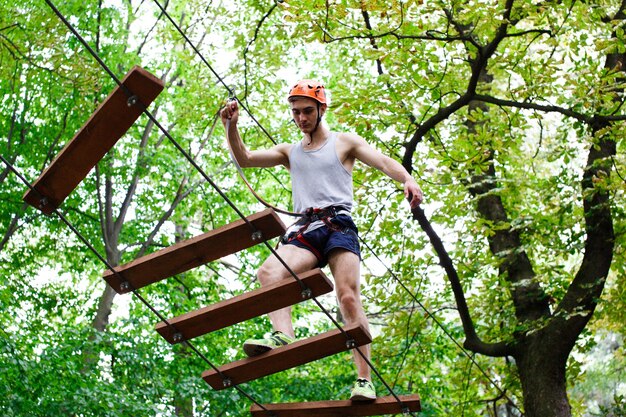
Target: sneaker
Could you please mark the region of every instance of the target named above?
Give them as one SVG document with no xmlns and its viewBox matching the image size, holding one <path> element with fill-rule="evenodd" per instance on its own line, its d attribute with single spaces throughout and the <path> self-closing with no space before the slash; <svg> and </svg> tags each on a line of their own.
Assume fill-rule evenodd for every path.
<svg viewBox="0 0 626 417">
<path fill-rule="evenodd" d="M 360 378 L 356 380 L 353 390 L 352 390 L 350 400 L 355 401 L 370 401 L 376 399 L 376 394 L 375 389 L 372 383 L 366 379 Z"/>
<path fill-rule="evenodd" d="M 276 348 L 286 345 L 295 341 L 296 340 L 280 331 L 274 331 L 270 337 L 261 339 L 249 339 L 245 341 L 243 348 L 245 353 L 250 357 L 256 356 Z"/>
</svg>

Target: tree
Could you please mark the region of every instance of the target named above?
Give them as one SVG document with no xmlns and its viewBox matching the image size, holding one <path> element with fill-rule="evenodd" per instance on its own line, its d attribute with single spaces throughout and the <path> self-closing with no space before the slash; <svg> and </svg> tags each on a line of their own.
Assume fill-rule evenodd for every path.
<svg viewBox="0 0 626 417">
<path fill-rule="evenodd" d="M 3 390 L 6 394 L 2 407 L 14 415 L 40 414 L 51 415 L 87 414 L 92 415 L 152 415 L 169 406 L 177 415 L 190 415 L 187 397 L 203 397 L 203 385 L 188 386 L 203 370 L 198 362 L 183 371 L 169 364 L 170 348 L 163 350 L 157 338 L 142 340 L 137 335 L 153 327 L 152 316 L 131 301 L 131 311 L 142 316 L 118 319 L 110 332 L 110 317 L 116 310 L 114 291 L 100 278 L 105 267 L 56 216 L 47 218 L 20 202 L 26 186 L 3 164 L 2 177 L 2 264 L 3 344 Z M 175 235 L 167 230 L 172 221 L 185 224 L 194 218 L 194 228 L 210 229 L 234 219 L 234 213 L 223 210 L 211 213 L 210 207 L 220 206 L 220 198 L 206 190 L 201 178 L 147 118 L 141 118 L 64 203 L 61 211 L 112 267 L 173 243 Z M 27 1 L 18 6 L 2 4 L 3 39 L 2 92 L 11 118 L 2 118 L 3 156 L 32 182 L 116 85 L 52 11 Z M 168 119 L 167 129 L 194 158 L 202 158 L 220 148 L 220 158 L 213 158 L 209 173 L 219 175 L 227 155 L 222 154 L 220 141 L 213 141 L 212 133 L 216 123 L 219 102 L 210 110 L 211 116 L 205 117 L 205 108 L 194 105 L 195 96 L 213 94 L 202 76 L 188 74 L 189 51 L 181 42 L 156 61 L 140 55 L 142 50 L 161 48 L 172 28 L 157 28 L 162 13 L 143 7 L 142 2 L 126 2 L 118 7 L 96 2 L 63 4 L 61 11 L 105 62 L 120 78 L 136 63 L 163 77 L 176 93 L 164 111 L 158 101 L 151 109 L 156 116 Z M 215 300 L 226 291 L 205 269 L 186 278 L 198 286 L 220 289 L 194 300 Z M 83 288 L 84 294 L 66 289 L 56 281 L 43 279 L 45 284 L 22 285 L 34 281 L 44 264 L 48 270 L 72 275 L 59 283 Z M 154 26 L 143 27 L 137 19 L 153 14 Z M 149 295 L 159 300 L 169 289 L 159 287 Z M 12 390 L 20 374 L 31 373 L 31 377 L 17 385 L 21 390 Z M 212 415 L 215 410 L 204 400 L 198 405 Z M 122 411 L 110 401 L 117 395 L 121 396 Z M 182 18 L 190 28 L 199 21 Z M 36 35 L 43 27 L 50 37 Z M 90 292 L 101 292 L 95 299 Z M 181 363 L 189 362 L 182 354 Z M 25 327 L 20 335 L 19 323 Z"/>
<path fill-rule="evenodd" d="M 601 308 L 601 327 L 623 332 L 624 220 L 623 59 L 623 4 L 546 3 L 512 0 L 497 3 L 344 1 L 254 2 L 231 5 L 214 2 L 166 2 L 164 7 L 224 79 L 220 80 L 196 55 L 161 10 L 149 2 L 68 2 L 61 9 L 119 77 L 137 63 L 164 78 L 167 87 L 151 108 L 167 129 L 227 191 L 228 196 L 250 213 L 261 207 L 233 177 L 221 139 L 216 140 L 216 114 L 227 94 L 221 81 L 230 85 L 271 137 L 244 116 L 242 131 L 251 148 L 297 139 L 285 111 L 284 96 L 290 82 L 303 77 L 322 78 L 333 94 L 327 120 L 333 129 L 354 130 L 402 162 L 422 183 L 428 201 L 411 222 L 396 187 L 377 173 L 360 167 L 356 172 L 358 209 L 355 213 L 366 247 L 366 299 L 372 320 L 381 335 L 374 340 L 374 362 L 398 391 L 419 392 L 424 399 L 424 415 L 581 415 L 581 405 L 570 406 L 566 388 L 580 379 L 572 352 L 589 347 L 590 322 Z M 14 415 L 155 415 L 168 412 L 183 415 L 245 415 L 248 403 L 232 392 L 208 392 L 198 376 L 206 365 L 187 355 L 184 348 L 166 346 L 153 334 L 151 314 L 138 302 L 130 300 L 127 313 L 115 318 L 117 296 L 100 279 L 103 266 L 57 218 L 46 218 L 20 201 L 25 186 L 4 165 L 1 172 L 0 253 L 2 260 L 0 405 Z M 113 266 L 174 243 L 176 225 L 194 235 L 237 218 L 150 121 L 142 117 L 64 204 L 62 210 Z M 0 2 L 0 88 L 5 99 L 1 104 L 2 155 L 33 180 L 115 85 L 51 11 L 27 0 L 18 6 Z M 179 314 L 244 291 L 266 251 L 256 249 L 237 257 L 236 273 L 219 262 L 145 289 L 145 295 L 167 315 Z M 332 358 L 246 385 L 253 396 L 268 402 L 339 398 L 352 373 L 349 362 Z M 209 337 L 201 349 L 218 364 L 234 358 L 230 346 L 267 327 L 263 318 Z M 260 194 L 284 208 L 290 204 L 286 173 L 278 169 L 249 171 L 249 179 Z M 296 315 L 314 326 L 297 328 L 302 338 L 327 326 L 313 307 L 298 306 Z M 65 276 L 42 285 L 32 280 L 46 265 Z M 465 338 L 463 352 L 447 337 Z M 375 254 L 390 268 L 382 272 Z M 50 37 L 34 36 L 43 29 Z"/>
<path fill-rule="evenodd" d="M 471 211 L 459 211 L 456 205 L 444 202 L 446 222 L 452 225 L 461 221 L 479 222 L 480 228 L 465 228 L 464 232 L 481 231 L 491 255 L 486 256 L 476 239 L 468 245 L 457 240 L 455 251 L 458 267 L 420 209 L 414 214 L 436 248 L 437 255 L 451 283 L 464 332 L 466 349 L 481 355 L 514 358 L 523 394 L 525 416 L 571 416 L 566 387 L 566 361 L 592 316 L 608 279 L 614 252 L 621 253 L 623 211 L 617 202 L 624 192 L 623 166 L 615 158 L 623 127 L 621 75 L 623 62 L 621 30 L 616 28 L 622 18 L 624 4 L 594 8 L 586 15 L 588 5 L 506 1 L 495 5 L 439 2 L 424 5 L 395 3 L 392 8 L 377 2 L 360 2 L 360 10 L 343 7 L 318 7 L 298 19 L 301 32 L 313 21 L 318 23 L 311 31 L 326 42 L 337 44 L 330 55 L 348 56 L 355 74 L 338 81 L 341 115 L 358 126 L 362 115 L 379 114 L 379 119 L 365 123 L 364 134 L 369 130 L 409 132 L 403 157 L 405 168 L 437 166 L 437 176 L 420 173 L 433 182 L 447 181 L 444 189 L 432 185 L 430 194 L 449 202 L 463 188 L 470 196 Z M 484 294 L 485 302 L 473 302 L 476 311 L 487 311 L 497 320 L 480 320 L 506 329 L 503 334 L 478 333 L 465 293 L 480 282 L 487 288 L 506 287 L 511 297 L 493 304 L 494 295 Z M 358 69 L 366 64 L 347 50 L 365 48 L 369 42 L 372 66 L 378 69 L 377 81 Z M 368 101 L 353 103 L 347 92 L 362 97 L 377 89 L 391 112 Z M 613 41 L 597 52 L 585 47 L 593 38 Z M 577 265 L 562 265 L 570 253 L 578 256 Z M 470 261 L 472 254 L 489 263 L 483 266 Z M 554 130 L 542 127 L 549 122 L 559 124 Z M 613 271 L 623 270 L 621 258 Z M 549 118 L 548 113 L 558 113 L 560 118 Z M 605 65 L 600 65 L 603 51 L 606 55 Z M 490 272 L 487 279 L 475 275 Z M 544 201 L 528 198 L 541 195 Z M 415 113 L 423 116 L 417 124 Z M 576 140 L 576 148 L 566 142 Z M 534 167 L 535 176 L 526 175 Z M 614 233 L 615 221 L 620 232 Z M 529 141 L 536 151 L 529 151 Z M 585 50 L 579 55 L 571 51 Z M 552 230 L 543 230 L 550 223 Z"/>
</svg>

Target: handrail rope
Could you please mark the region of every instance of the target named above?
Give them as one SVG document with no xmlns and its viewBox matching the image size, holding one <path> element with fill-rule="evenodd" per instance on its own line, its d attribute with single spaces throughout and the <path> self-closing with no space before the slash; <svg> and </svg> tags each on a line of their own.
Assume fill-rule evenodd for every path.
<svg viewBox="0 0 626 417">
<path fill-rule="evenodd" d="M 177 23 L 173 19 L 166 10 L 159 2 L 158 0 L 152 0 L 162 12 L 190 46 L 202 61 L 209 69 L 223 86 L 225 87 L 229 94 L 229 97 L 236 98 L 235 91 L 227 85 L 223 79 L 214 69 L 211 65 L 183 31 Z M 276 145 L 277 143 L 271 135 L 254 116 L 246 106 L 241 103 L 241 106 L 271 141 Z"/>
<path fill-rule="evenodd" d="M 203 177 L 218 193 L 224 200 L 252 230 L 253 234 L 258 232 L 256 228 L 246 217 L 221 189 L 195 161 L 191 155 L 178 143 L 147 108 L 121 81 L 111 70 L 72 25 L 56 7 L 51 0 L 45 0 L 55 13 L 101 66 L 117 84 L 120 88 L 128 97 L 128 103 L 131 105 L 139 105 L 144 114 L 157 126 L 168 139 L 183 155 Z"/>
<path fill-rule="evenodd" d="M 474 355 L 469 353 L 456 339 L 436 316 L 431 313 L 417 297 L 378 255 L 370 245 L 363 239 L 359 235 L 359 239 L 363 244 L 374 256 L 389 273 L 392 277 L 403 289 L 424 311 L 446 335 L 462 352 L 481 372 L 493 387 L 494 386 L 510 403 L 515 404 L 507 395 L 505 391 L 492 379 L 474 358 Z"/>
<path fill-rule="evenodd" d="M 63 223 L 67 225 L 70 229 L 89 250 L 118 278 L 123 282 L 127 282 L 123 276 L 108 262 L 79 230 L 62 214 L 58 208 L 53 208 L 54 213 L 58 216 Z M 222 372 L 201 352 L 188 340 L 184 339 L 181 342 L 187 346 L 219 375 L 227 386 L 232 386 L 249 399 L 264 410 L 269 411 L 266 407 L 259 403 L 237 384 L 232 384 L 232 381 Z M 173 331 L 173 334 L 179 334 L 178 329 L 141 295 L 138 290 L 130 286 L 129 289 L 144 305 Z M 15 166 L 5 159 L 3 155 L 0 155 L 0 160 L 32 191 L 39 195 L 42 199 L 46 198 L 15 168 Z"/>
</svg>

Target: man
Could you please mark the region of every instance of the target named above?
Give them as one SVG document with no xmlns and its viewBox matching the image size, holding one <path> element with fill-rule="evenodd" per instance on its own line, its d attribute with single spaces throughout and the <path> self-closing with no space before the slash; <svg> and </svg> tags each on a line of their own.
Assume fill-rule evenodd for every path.
<svg viewBox="0 0 626 417">
<path fill-rule="evenodd" d="M 355 134 L 331 132 L 321 121 L 327 109 L 326 91 L 323 85 L 313 80 L 302 80 L 289 91 L 288 99 L 294 121 L 304 136 L 297 144 L 279 144 L 267 150 L 248 150 L 240 137 L 237 126 L 239 111 L 236 101 L 231 102 L 221 110 L 222 121 L 228 130 L 227 136 L 235 158 L 242 167 L 267 167 L 282 165 L 290 170 L 292 181 L 292 197 L 295 212 L 308 214 L 289 230 L 283 243 L 276 252 L 296 274 L 328 264 L 335 282 L 335 289 L 342 315 L 348 324 L 356 323 L 368 328 L 368 322 L 360 298 L 360 253 L 357 230 L 350 216 L 353 203 L 353 189 L 352 172 L 356 159 L 375 168 L 404 185 L 404 193 L 413 208 L 422 202 L 422 190 L 400 163 L 382 154 L 367 144 L 364 139 Z M 291 315 L 291 307 L 269 313 L 274 332 L 269 338 L 247 340 L 243 350 L 251 357 L 295 341 Z M 358 377 L 351 394 L 351 401 L 374 400 L 376 395 L 371 379 L 371 370 L 362 356 L 355 352 L 354 357 Z M 276 256 L 272 255 L 261 266 L 257 275 L 262 287 L 281 280 L 293 278 Z M 366 358 L 370 358 L 370 345 L 359 348 Z"/>
</svg>

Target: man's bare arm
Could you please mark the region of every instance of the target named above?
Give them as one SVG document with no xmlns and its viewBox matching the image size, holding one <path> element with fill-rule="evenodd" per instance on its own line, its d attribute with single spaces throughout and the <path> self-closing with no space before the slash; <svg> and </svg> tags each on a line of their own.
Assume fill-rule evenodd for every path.
<svg viewBox="0 0 626 417">
<path fill-rule="evenodd" d="M 355 158 L 368 165 L 381 171 L 394 180 L 403 184 L 405 197 L 410 200 L 409 202 L 412 208 L 417 207 L 423 200 L 423 195 L 422 191 L 414 179 L 399 162 L 383 154 L 371 146 L 361 137 L 357 135 L 351 134 L 345 137 L 351 145 L 350 148 L 352 154 Z"/>
<path fill-rule="evenodd" d="M 258 150 L 252 151 L 247 148 L 243 142 L 239 133 L 237 126 L 239 111 L 238 105 L 236 101 L 231 101 L 221 111 L 221 118 L 226 130 L 228 140 L 236 160 L 241 167 L 269 167 L 279 165 L 289 166 L 288 156 L 290 144 L 278 144 L 267 150 Z"/>
</svg>

